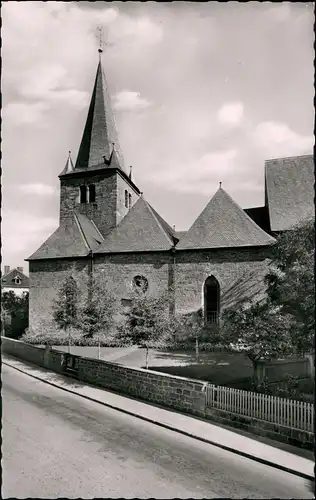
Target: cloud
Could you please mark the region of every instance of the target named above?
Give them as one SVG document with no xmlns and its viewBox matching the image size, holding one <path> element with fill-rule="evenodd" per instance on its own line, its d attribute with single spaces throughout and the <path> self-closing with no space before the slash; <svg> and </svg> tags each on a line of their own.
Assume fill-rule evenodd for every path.
<svg viewBox="0 0 316 500">
<path fill-rule="evenodd" d="M 290 156 L 298 154 L 311 153 L 314 145 L 314 137 L 301 135 L 291 129 L 287 124 L 273 121 L 267 121 L 258 124 L 253 134 L 253 137 L 257 145 L 264 150 L 268 158 L 281 156 Z"/>
<path fill-rule="evenodd" d="M 126 90 L 125 90 L 116 94 L 114 102 L 114 107 L 119 110 L 130 111 L 128 110 L 142 109 L 150 106 L 150 102 L 145 99 L 140 97 L 140 93 Z"/>
<path fill-rule="evenodd" d="M 87 104 L 89 97 L 88 92 L 76 89 L 71 87 L 72 82 L 65 68 L 60 65 L 50 65 L 46 64 L 38 68 L 36 75 L 33 70 L 25 74 L 23 81 L 19 88 L 19 92 L 21 96 L 27 99 L 34 99 L 44 101 L 66 101 L 68 105 L 73 105 L 77 107 L 83 107 Z"/>
<path fill-rule="evenodd" d="M 288 2 L 282 2 L 278 4 L 274 4 L 273 6 L 267 8 L 266 12 L 271 20 L 271 17 L 274 21 L 279 22 L 283 22 L 288 20 L 291 15 L 291 4 Z"/>
<path fill-rule="evenodd" d="M 32 103 L 22 102 L 9 102 L 3 109 L 2 113 L 4 121 L 5 126 L 7 121 L 13 125 L 38 124 L 44 117 L 45 113 L 48 109 L 48 104 L 43 102 Z"/>
<path fill-rule="evenodd" d="M 157 172 L 149 174 L 149 179 L 156 184 L 163 186 L 170 185 L 174 191 L 199 193 L 209 195 L 219 186 L 219 182 L 225 182 L 231 178 L 231 174 L 238 158 L 238 152 L 235 148 L 230 150 L 210 152 L 193 162 L 168 165 L 164 168 L 157 168 Z"/>
<path fill-rule="evenodd" d="M 20 191 L 26 194 L 30 194 L 40 196 L 51 196 L 57 194 L 57 189 L 49 185 L 39 183 L 35 183 L 33 184 L 25 184 L 21 185 L 18 187 Z"/>
<path fill-rule="evenodd" d="M 244 106 L 242 102 L 228 102 L 219 109 L 217 113 L 218 120 L 220 123 L 232 125 L 236 125 L 240 123 L 243 117 L 244 111 Z"/>
<path fill-rule="evenodd" d="M 1 229 L 4 260 L 10 260 L 11 254 L 21 252 L 26 258 L 25 252 L 34 252 L 36 246 L 44 242 L 56 227 L 58 223 L 54 218 L 46 217 L 36 217 L 25 212 L 12 210 L 3 210 Z"/>
<path fill-rule="evenodd" d="M 125 38 L 129 39 L 139 44 L 157 44 L 163 40 L 163 29 L 161 25 L 153 21 L 153 19 L 148 16 L 144 15 L 137 17 L 129 17 L 121 14 L 113 25 L 113 40 L 116 41 Z"/>
</svg>

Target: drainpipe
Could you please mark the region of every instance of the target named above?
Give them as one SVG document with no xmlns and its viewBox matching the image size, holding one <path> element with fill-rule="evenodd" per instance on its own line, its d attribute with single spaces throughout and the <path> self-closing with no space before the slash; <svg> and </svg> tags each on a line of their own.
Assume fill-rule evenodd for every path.
<svg viewBox="0 0 316 500">
<path fill-rule="evenodd" d="M 93 252 L 91 249 L 89 252 L 89 257 L 90 257 L 89 261 L 88 270 L 88 302 L 89 306 L 92 302 L 93 294 Z M 90 330 L 89 335 L 93 334 L 92 330 Z"/>
<path fill-rule="evenodd" d="M 175 292 L 176 263 L 176 249 L 174 245 L 171 250 L 172 258 L 172 269 L 170 282 L 171 288 L 171 294 L 169 311 L 173 316 L 175 313 Z"/>
</svg>

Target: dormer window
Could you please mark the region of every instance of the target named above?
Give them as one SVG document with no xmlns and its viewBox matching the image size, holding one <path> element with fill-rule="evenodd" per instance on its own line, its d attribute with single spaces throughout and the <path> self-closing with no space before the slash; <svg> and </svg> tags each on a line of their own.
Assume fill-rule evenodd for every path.
<svg viewBox="0 0 316 500">
<path fill-rule="evenodd" d="M 89 203 L 94 203 L 96 198 L 96 193 L 95 186 L 96 185 L 92 184 L 88 186 L 89 192 Z"/>
<path fill-rule="evenodd" d="M 129 203 L 128 192 L 129 191 L 125 190 L 125 206 L 127 209 L 129 205 L 127 204 Z"/>
<path fill-rule="evenodd" d="M 128 199 L 128 203 L 129 209 L 131 207 L 132 197 L 130 193 L 129 192 Z"/>
<path fill-rule="evenodd" d="M 80 186 L 80 203 L 86 203 L 87 201 L 87 187 L 85 186 Z"/>
</svg>

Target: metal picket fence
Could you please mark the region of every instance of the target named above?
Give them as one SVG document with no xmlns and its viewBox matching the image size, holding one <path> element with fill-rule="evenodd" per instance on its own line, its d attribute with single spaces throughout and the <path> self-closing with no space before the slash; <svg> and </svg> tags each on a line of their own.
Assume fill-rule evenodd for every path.
<svg viewBox="0 0 316 500">
<path fill-rule="evenodd" d="M 305 431 L 314 432 L 314 404 L 312 403 L 288 399 L 262 394 L 236 389 L 208 384 L 206 391 L 206 405 L 211 408 L 219 409 L 246 416 L 251 417 Z"/>
</svg>

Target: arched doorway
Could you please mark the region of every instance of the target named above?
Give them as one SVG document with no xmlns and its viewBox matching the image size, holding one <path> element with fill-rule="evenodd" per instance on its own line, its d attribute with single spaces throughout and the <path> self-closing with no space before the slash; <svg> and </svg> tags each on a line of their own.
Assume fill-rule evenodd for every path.
<svg viewBox="0 0 316 500">
<path fill-rule="evenodd" d="M 206 323 L 211 324 L 218 324 L 219 320 L 220 302 L 220 287 L 218 282 L 214 276 L 211 276 L 206 279 L 204 286 L 204 316 Z"/>
</svg>

